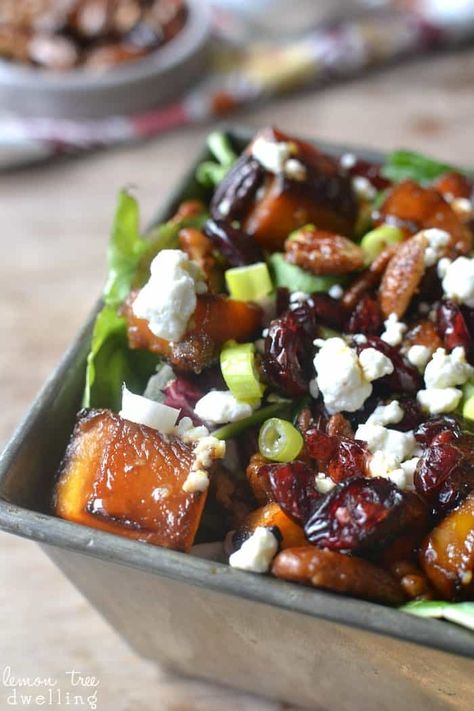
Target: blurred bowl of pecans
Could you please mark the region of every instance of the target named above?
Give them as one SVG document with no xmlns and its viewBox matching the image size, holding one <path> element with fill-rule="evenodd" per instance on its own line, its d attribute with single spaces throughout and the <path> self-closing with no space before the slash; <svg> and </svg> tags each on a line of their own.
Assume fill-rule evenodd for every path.
<svg viewBox="0 0 474 711">
<path fill-rule="evenodd" d="M 210 23 L 205 5 L 197 0 L 3 0 L 0 4 L 0 109 L 34 116 L 76 118 L 93 118 L 144 111 L 176 96 L 192 83 L 205 70 Z"/>
</svg>

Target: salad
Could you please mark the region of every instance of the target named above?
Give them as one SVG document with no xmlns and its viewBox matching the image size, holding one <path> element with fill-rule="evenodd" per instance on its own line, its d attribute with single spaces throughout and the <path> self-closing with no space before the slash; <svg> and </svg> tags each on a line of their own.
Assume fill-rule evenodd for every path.
<svg viewBox="0 0 474 711">
<path fill-rule="evenodd" d="M 421 615 L 443 617 L 474 628 L 474 368 L 474 281 L 472 180 L 464 171 L 403 150 L 392 153 L 382 165 L 368 163 L 350 152 L 334 158 L 303 141 L 269 128 L 259 131 L 240 156 L 225 134 L 210 134 L 209 146 L 213 159 L 198 165 L 196 186 L 168 221 L 140 234 L 138 202 L 127 190 L 120 194 L 108 254 L 109 271 L 102 308 L 96 319 L 88 358 L 83 404 L 57 477 L 53 506 L 58 517 L 185 553 L 201 542 L 222 541 L 230 567 L 394 606 Z"/>
</svg>

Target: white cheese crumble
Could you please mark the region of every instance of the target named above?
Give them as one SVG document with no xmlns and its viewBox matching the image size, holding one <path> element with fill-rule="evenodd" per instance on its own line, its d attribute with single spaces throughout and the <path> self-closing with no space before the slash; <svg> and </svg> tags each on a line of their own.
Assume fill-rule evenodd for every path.
<svg viewBox="0 0 474 711">
<path fill-rule="evenodd" d="M 164 434 L 169 434 L 173 432 L 180 410 L 175 408 L 170 407 L 143 396 L 132 393 L 123 384 L 122 393 L 122 404 L 119 416 L 129 421 L 152 428 Z"/>
<path fill-rule="evenodd" d="M 309 294 L 305 292 L 301 291 L 295 291 L 290 294 L 289 299 L 289 303 L 298 305 L 304 302 L 309 298 Z"/>
<path fill-rule="evenodd" d="M 442 275 L 442 288 L 447 297 L 454 300 L 465 304 L 470 307 L 474 307 L 474 259 L 461 256 L 451 262 L 443 261 L 443 265 L 438 267 Z"/>
<path fill-rule="evenodd" d="M 474 368 L 467 363 L 464 348 L 460 347 L 456 347 L 449 355 L 443 347 L 437 349 L 426 367 L 424 377 L 427 389 L 434 388 L 453 387 L 457 385 L 461 385 L 474 375 Z"/>
<path fill-rule="evenodd" d="M 357 160 L 355 155 L 351 153 L 346 153 L 341 156 L 340 161 L 340 166 L 346 170 L 348 170 L 355 166 Z"/>
<path fill-rule="evenodd" d="M 459 404 L 462 397 L 462 393 L 458 388 L 451 387 L 449 388 L 435 388 L 419 391 L 417 394 L 417 400 L 424 411 L 431 415 L 446 413 L 454 411 Z"/>
<path fill-rule="evenodd" d="M 426 238 L 427 242 L 428 243 L 424 253 L 424 260 L 425 266 L 430 267 L 437 263 L 450 240 L 450 235 L 446 231 L 435 228 L 420 231 L 417 235 Z"/>
<path fill-rule="evenodd" d="M 305 181 L 307 176 L 307 172 L 306 167 L 298 160 L 293 158 L 289 158 L 286 162 L 284 166 L 284 172 L 287 177 L 292 180 L 301 182 Z"/>
<path fill-rule="evenodd" d="M 388 405 L 380 405 L 376 407 L 367 420 L 366 424 L 373 425 L 379 425 L 386 426 L 386 425 L 399 423 L 403 419 L 404 411 L 397 400 L 393 400 Z"/>
<path fill-rule="evenodd" d="M 132 306 L 133 313 L 139 318 L 146 319 L 150 329 L 155 336 L 171 341 L 177 341 L 182 338 L 186 330 L 188 322 L 195 310 L 197 302 L 196 295 L 204 293 L 207 289 L 202 273 L 198 266 L 180 249 L 161 250 L 154 259 L 151 265 L 151 275 L 149 280 L 139 293 Z"/>
<path fill-rule="evenodd" d="M 202 397 L 195 405 L 194 411 L 199 418 L 211 424 L 221 424 L 238 421 L 251 415 L 253 411 L 259 404 L 258 402 L 253 406 L 248 403 L 237 400 L 231 391 L 221 391 L 213 390 Z"/>
<path fill-rule="evenodd" d="M 397 315 L 392 312 L 384 322 L 385 330 L 381 335 L 381 339 L 392 346 L 400 345 L 403 339 L 403 334 L 407 331 L 407 327 L 405 323 L 398 321 Z"/>
<path fill-rule="evenodd" d="M 463 347 L 457 347 L 448 355 L 443 347 L 437 349 L 428 363 L 425 370 L 424 377 L 426 389 L 417 392 L 417 399 L 423 410 L 431 414 L 440 414 L 450 412 L 456 409 L 462 397 L 462 392 L 454 386 L 462 385 L 474 375 L 474 368 L 467 363 Z"/>
<path fill-rule="evenodd" d="M 382 353 L 374 348 L 369 347 L 363 350 L 359 355 L 359 361 L 365 376 L 367 380 L 372 381 L 392 373 L 394 369 L 392 361 Z"/>
<path fill-rule="evenodd" d="M 421 371 L 423 371 L 431 357 L 432 351 L 429 347 L 422 345 L 415 344 L 409 348 L 407 354 L 407 358 L 409 362 Z"/>
<path fill-rule="evenodd" d="M 372 385 L 366 378 L 359 361 L 356 351 L 348 346 L 342 338 L 334 337 L 326 340 L 316 339 L 315 344 L 321 346 L 319 351 L 314 358 L 314 365 L 316 372 L 316 382 L 323 396 L 325 405 L 330 415 L 342 411 L 353 412 L 361 408 L 365 401 L 372 394 Z"/>
<path fill-rule="evenodd" d="M 226 450 L 225 442 L 211 435 L 198 438 L 194 453 L 194 460 L 190 471 L 182 487 L 187 493 L 202 492 L 208 488 L 209 484 L 208 470 L 215 460 L 224 458 Z"/>
<path fill-rule="evenodd" d="M 266 573 L 270 568 L 271 562 L 278 551 L 279 545 L 277 538 L 270 529 L 263 527 L 257 527 L 250 537 L 242 544 L 241 548 L 230 556 L 229 561 L 230 566 L 236 568 L 250 572 L 261 573 Z"/>
<path fill-rule="evenodd" d="M 401 463 L 399 468 L 389 471 L 387 477 L 401 489 L 407 491 L 411 491 L 415 490 L 414 481 L 414 474 L 420 457 L 414 457 Z"/>
<path fill-rule="evenodd" d="M 315 478 L 315 486 L 318 492 L 323 495 L 327 493 L 333 489 L 336 485 L 334 481 L 328 476 L 324 472 L 319 472 Z"/>
<path fill-rule="evenodd" d="M 339 300 L 341 299 L 344 293 L 344 290 L 342 286 L 338 284 L 334 284 L 329 288 L 328 293 L 330 297 L 334 299 Z"/>
<path fill-rule="evenodd" d="M 369 201 L 374 199 L 376 197 L 377 191 L 368 179 L 364 176 L 356 176 L 352 178 L 352 185 L 354 190 L 356 194 L 360 199 Z"/>
<path fill-rule="evenodd" d="M 367 446 L 372 455 L 369 464 L 369 471 L 372 477 L 378 476 L 390 479 L 401 489 L 409 489 L 413 487 L 413 475 L 409 473 L 414 471 L 416 464 L 414 456 L 416 449 L 416 442 L 413 432 L 399 432 L 377 424 L 372 424 L 368 420 L 366 424 L 359 425 L 355 435 L 356 439 L 360 439 L 367 442 Z"/>
<path fill-rule="evenodd" d="M 185 442 L 194 442 L 209 435 L 209 430 L 204 425 L 194 426 L 191 417 L 182 417 L 178 424 L 175 426 L 175 435 L 177 436 Z"/>
</svg>

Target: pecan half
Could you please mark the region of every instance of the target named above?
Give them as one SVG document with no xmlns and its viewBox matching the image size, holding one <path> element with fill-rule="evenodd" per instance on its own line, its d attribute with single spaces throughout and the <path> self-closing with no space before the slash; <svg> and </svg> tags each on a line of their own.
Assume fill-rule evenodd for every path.
<svg viewBox="0 0 474 711">
<path fill-rule="evenodd" d="M 287 261 L 297 265 L 317 275 L 338 274 L 345 274 L 364 267 L 364 254 L 361 248 L 349 239 L 343 236 L 326 231 L 319 230 L 312 226 L 308 226 L 301 229 L 285 242 L 286 257 Z"/>
<path fill-rule="evenodd" d="M 416 235 L 398 246 L 389 262 L 382 278 L 378 294 L 379 302 L 383 314 L 386 318 L 392 313 L 396 314 L 398 318 L 402 317 L 418 287 L 425 271 L 424 255 L 427 244 L 426 238 L 419 235 Z"/>
<path fill-rule="evenodd" d="M 295 548 L 289 548 L 280 552 L 273 561 L 272 570 L 273 575 L 280 578 L 362 598 L 381 602 L 391 605 L 397 605 L 405 601 L 405 595 L 399 583 L 387 572 L 364 560 L 312 546 L 303 546 Z"/>
</svg>

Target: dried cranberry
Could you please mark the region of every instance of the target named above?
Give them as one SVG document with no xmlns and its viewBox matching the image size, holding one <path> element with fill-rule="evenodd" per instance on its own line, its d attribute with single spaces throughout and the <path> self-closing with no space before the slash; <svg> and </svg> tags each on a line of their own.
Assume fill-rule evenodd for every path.
<svg viewBox="0 0 474 711">
<path fill-rule="evenodd" d="M 391 186 L 391 181 L 384 177 L 381 173 L 381 165 L 373 163 L 361 159 L 357 159 L 351 167 L 346 170 L 352 176 L 359 176 L 367 178 L 372 185 L 378 190 L 383 190 Z"/>
<path fill-rule="evenodd" d="M 244 215 L 252 202 L 256 192 L 264 180 L 265 171 L 256 159 L 244 153 L 235 163 L 216 189 L 210 205 L 210 214 L 216 220 L 221 220 L 224 216 L 229 220 L 239 219 Z M 221 210 L 224 203 L 225 209 Z"/>
<path fill-rule="evenodd" d="M 303 326 L 299 323 L 297 315 L 290 311 L 270 323 L 264 345 L 264 353 L 262 357 L 262 368 L 267 381 L 278 390 L 289 396 L 297 396 L 307 393 L 311 366 L 311 354 L 312 350 L 311 341 Z"/>
<path fill-rule="evenodd" d="M 466 321 L 460 308 L 457 304 L 450 300 L 447 300 L 440 303 L 437 310 L 437 328 L 440 335 L 443 339 L 445 347 L 450 350 L 458 346 L 465 348 L 466 355 L 471 353 L 473 344 Z"/>
<path fill-rule="evenodd" d="M 422 388 L 422 380 L 420 374 L 417 369 L 410 364 L 395 347 L 391 346 L 380 338 L 376 336 L 368 336 L 364 343 L 357 343 L 356 346 L 359 353 L 366 348 L 374 348 L 382 353 L 390 359 L 394 367 L 393 372 L 376 381 L 377 386 L 385 386 L 392 392 L 411 393 L 415 393 Z"/>
<path fill-rule="evenodd" d="M 278 287 L 276 293 L 276 312 L 279 317 L 281 315 L 288 310 L 290 303 L 289 299 L 290 295 L 289 289 L 285 287 Z"/>
<path fill-rule="evenodd" d="M 366 447 L 365 443 L 339 435 L 329 435 L 316 429 L 310 429 L 305 434 L 306 453 L 316 462 L 318 471 L 326 472 L 336 483 L 351 477 L 359 477 L 364 475 L 366 470 Z"/>
<path fill-rule="evenodd" d="M 310 542 L 320 547 L 340 551 L 357 551 L 369 548 L 382 543 L 393 537 L 406 526 L 415 528 L 423 525 L 422 520 L 424 516 L 421 511 L 422 504 L 403 492 L 387 479 L 379 477 L 369 479 L 361 477 L 346 480 L 339 484 L 319 501 L 315 505 L 305 525 L 305 534 Z"/>
<path fill-rule="evenodd" d="M 180 417 L 186 416 L 191 418 L 195 425 L 201 425 L 202 421 L 194 412 L 194 408 L 197 402 L 204 395 L 203 391 L 199 388 L 190 380 L 182 376 L 178 376 L 168 384 L 163 390 L 165 397 L 164 404 L 181 410 Z"/>
<path fill-rule="evenodd" d="M 362 333 L 366 335 L 377 335 L 381 331 L 383 323 L 383 317 L 377 300 L 366 294 L 361 299 L 351 313 L 347 327 L 348 333 Z"/>
<path fill-rule="evenodd" d="M 204 226 L 204 231 L 206 235 L 219 250 L 220 253 L 231 267 L 243 266 L 257 262 L 264 261 L 263 254 L 257 242 L 243 231 L 222 220 L 208 220 Z"/>
<path fill-rule="evenodd" d="M 309 297 L 308 302 L 318 322 L 333 329 L 341 330 L 347 318 L 347 311 L 341 301 L 331 298 L 328 294 L 314 293 Z"/>
<path fill-rule="evenodd" d="M 267 464 L 262 467 L 262 471 L 268 478 L 274 499 L 288 515 L 301 524 L 306 519 L 313 504 L 320 496 L 315 488 L 315 475 L 312 469 L 300 460 L 284 464 Z"/>
<path fill-rule="evenodd" d="M 406 431 L 413 430 L 418 427 L 425 418 L 417 401 L 411 398 L 400 398 L 399 402 L 404 414 L 402 419 L 400 422 L 391 424 L 390 427 L 400 431 Z"/>
<path fill-rule="evenodd" d="M 461 434 L 461 430 L 460 421 L 453 416 L 445 415 L 441 415 L 430 418 L 418 426 L 414 432 L 415 439 L 421 444 L 427 446 L 431 445 L 435 437 L 442 432 L 447 430 L 452 432 L 458 438 Z"/>
<path fill-rule="evenodd" d="M 444 442 L 440 439 L 442 434 L 448 433 L 447 429 L 435 437 L 436 441 L 425 451 L 418 464 L 414 479 L 416 490 L 431 506 L 434 514 L 445 514 L 460 503 L 474 487 L 473 445 L 472 437 L 464 438 L 464 436 L 451 442 Z"/>
</svg>

